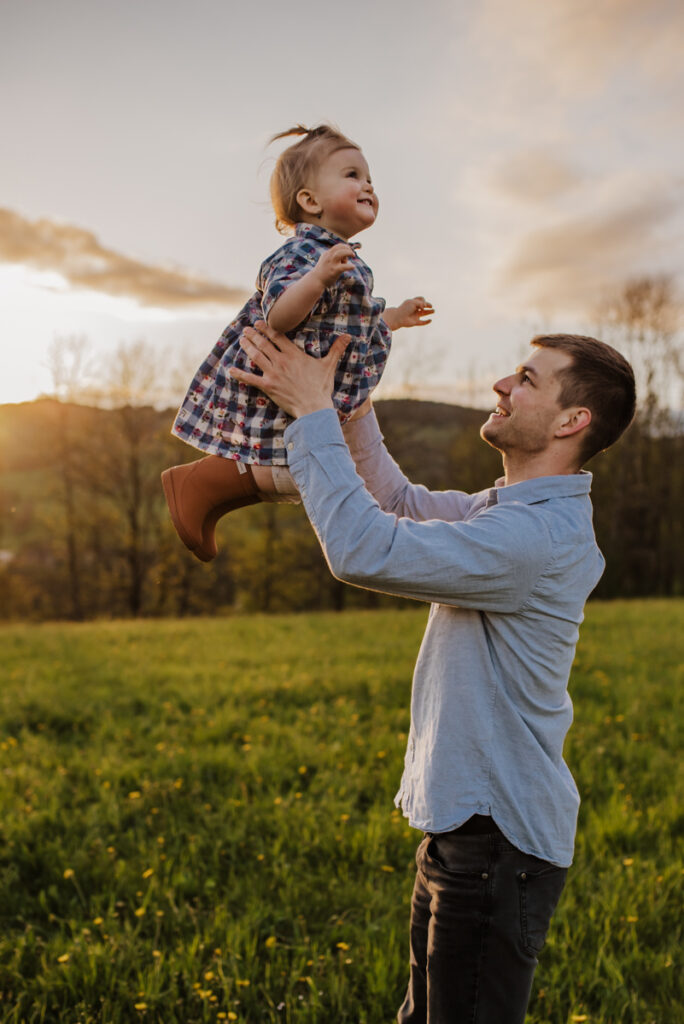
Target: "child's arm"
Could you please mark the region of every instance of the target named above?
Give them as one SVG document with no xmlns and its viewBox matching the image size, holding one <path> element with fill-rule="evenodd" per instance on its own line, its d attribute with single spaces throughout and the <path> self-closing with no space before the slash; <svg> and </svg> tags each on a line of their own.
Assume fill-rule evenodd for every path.
<svg viewBox="0 0 684 1024">
<path fill-rule="evenodd" d="M 405 300 L 400 306 L 386 308 L 383 314 L 383 319 L 392 332 L 402 327 L 419 326 L 424 326 L 430 323 L 431 319 L 424 319 L 431 316 L 435 313 L 431 303 L 423 297 L 419 297 Z"/>
<path fill-rule="evenodd" d="M 340 243 L 325 251 L 313 268 L 287 287 L 275 301 L 269 313 L 267 321 L 270 328 L 283 332 L 291 331 L 306 319 L 325 289 L 334 284 L 343 273 L 351 268 L 350 260 L 354 255 L 354 251 L 350 246 Z"/>
</svg>

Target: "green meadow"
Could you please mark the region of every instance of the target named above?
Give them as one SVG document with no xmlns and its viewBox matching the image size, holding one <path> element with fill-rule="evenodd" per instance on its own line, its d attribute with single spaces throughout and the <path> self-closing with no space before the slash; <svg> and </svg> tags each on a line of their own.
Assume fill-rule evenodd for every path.
<svg viewBox="0 0 684 1024">
<path fill-rule="evenodd" d="M 0 1020 L 11 1022 L 187 1024 L 214 1021 L 390 1024 L 403 997 L 408 965 L 407 928 L 417 834 L 393 808 L 409 723 L 410 678 L 427 613 L 421 608 L 333 614 L 7 626 L 0 628 L 0 655 L 4 680 L 0 696 Z M 684 1020 L 681 953 L 682 789 L 678 773 L 684 600 L 590 603 L 571 681 L 576 716 L 565 750 L 583 796 L 575 864 L 540 961 L 528 1024 L 672 1024 Z"/>
</svg>

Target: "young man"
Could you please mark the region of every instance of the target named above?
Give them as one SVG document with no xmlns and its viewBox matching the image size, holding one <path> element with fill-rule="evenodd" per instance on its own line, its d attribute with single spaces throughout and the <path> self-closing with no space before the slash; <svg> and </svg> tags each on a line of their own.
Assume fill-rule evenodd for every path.
<svg viewBox="0 0 684 1024">
<path fill-rule="evenodd" d="M 573 715 L 567 685 L 586 598 L 600 578 L 604 563 L 593 534 L 589 473 L 580 470 L 586 459 L 615 442 L 634 416 L 635 392 L 632 368 L 615 350 L 591 338 L 564 335 L 538 336 L 526 363 L 494 385 L 498 404 L 480 431 L 483 439 L 503 454 L 504 477 L 482 493 L 432 492 L 409 483 L 384 447 L 374 414 L 369 410 L 341 431 L 330 398 L 334 368 L 346 342 L 340 338 L 325 360 L 309 359 L 284 337 L 266 328 L 247 332 L 242 345 L 264 376 L 236 372 L 237 377 L 261 387 L 296 419 L 286 432 L 289 466 L 334 575 L 357 585 L 433 603 L 413 680 L 411 727 L 398 801 L 413 826 L 426 833 L 419 847 L 411 917 L 411 971 L 407 994 L 397 1016 L 400 1024 L 522 1024 L 538 958 L 572 858 L 579 796 L 561 751 Z"/>
</svg>

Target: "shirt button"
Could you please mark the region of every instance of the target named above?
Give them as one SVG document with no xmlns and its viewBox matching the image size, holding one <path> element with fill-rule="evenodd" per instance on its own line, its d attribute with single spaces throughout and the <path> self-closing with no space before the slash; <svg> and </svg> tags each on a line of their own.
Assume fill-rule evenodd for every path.
<svg viewBox="0 0 684 1024">
<path fill-rule="evenodd" d="M 526 880 L 527 876 L 528 875 L 524 872 L 522 872 L 520 876 L 521 880 Z"/>
<path fill-rule="evenodd" d="M 289 450 L 293 450 L 294 444 L 291 442 L 287 444 L 288 451 Z"/>
<path fill-rule="evenodd" d="M 484 872 L 481 877 L 482 877 L 483 880 L 487 880 L 488 878 L 488 873 Z"/>
</svg>

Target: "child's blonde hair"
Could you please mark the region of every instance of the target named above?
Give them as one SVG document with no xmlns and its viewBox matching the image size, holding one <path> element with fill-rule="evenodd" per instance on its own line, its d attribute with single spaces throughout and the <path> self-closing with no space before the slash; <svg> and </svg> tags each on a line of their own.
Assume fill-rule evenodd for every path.
<svg viewBox="0 0 684 1024">
<path fill-rule="evenodd" d="M 293 135 L 304 137 L 280 153 L 270 180 L 271 201 L 276 217 L 275 222 L 277 230 L 283 234 L 288 234 L 301 219 L 302 212 L 296 198 L 298 191 L 307 184 L 307 179 L 328 155 L 340 149 L 351 148 L 359 150 L 359 146 L 345 136 L 332 125 L 322 124 L 311 129 L 300 125 L 272 136 L 270 142 Z"/>
</svg>

